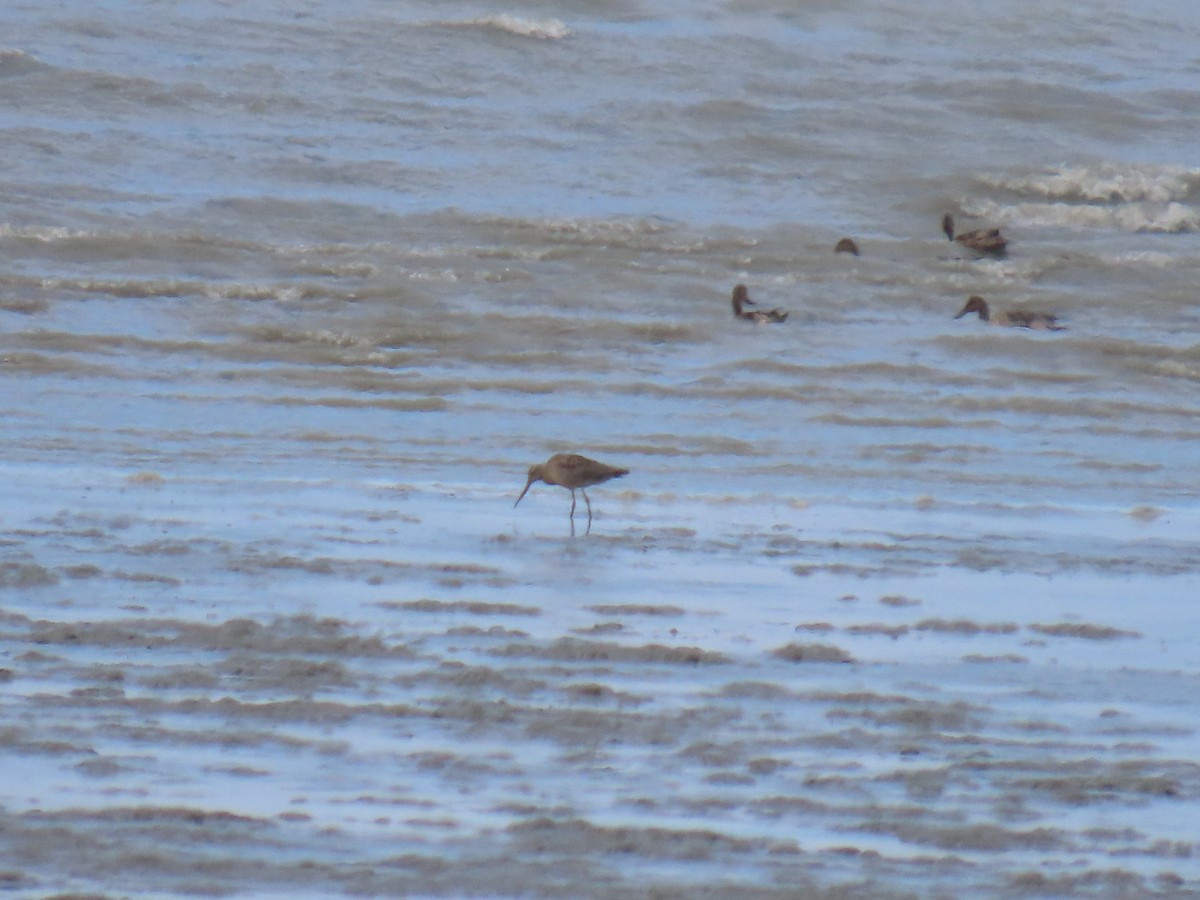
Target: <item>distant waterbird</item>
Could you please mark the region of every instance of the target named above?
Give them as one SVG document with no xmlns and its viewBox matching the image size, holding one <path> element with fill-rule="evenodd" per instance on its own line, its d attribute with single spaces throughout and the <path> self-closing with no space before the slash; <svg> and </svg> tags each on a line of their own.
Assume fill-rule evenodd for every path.
<svg viewBox="0 0 1200 900">
<path fill-rule="evenodd" d="M 586 534 L 591 532 L 592 512 L 589 499 L 585 489 L 628 474 L 630 470 L 600 462 L 578 454 L 560 453 L 552 455 L 547 462 L 530 466 L 526 485 L 513 505 L 515 509 L 534 482 L 541 481 L 549 485 L 563 486 L 571 491 L 572 501 L 570 512 L 571 532 L 574 536 L 574 523 L 573 518 L 576 506 L 575 490 L 579 489 L 583 493 L 588 513 L 588 525 Z"/>
<path fill-rule="evenodd" d="M 788 318 L 788 312 L 778 308 L 767 311 L 757 310 L 745 310 L 744 306 L 756 304 L 749 296 L 747 287 L 743 284 L 738 284 L 733 288 L 732 297 L 732 307 L 735 318 L 760 324 L 782 323 Z"/>
<path fill-rule="evenodd" d="M 859 248 L 855 241 L 849 237 L 844 237 L 835 244 L 834 253 L 848 253 L 854 256 L 859 256 Z"/>
<path fill-rule="evenodd" d="M 974 230 L 956 235 L 953 216 L 947 212 L 942 219 L 942 229 L 950 241 L 956 242 L 965 247 L 978 252 L 1000 255 L 1005 253 L 1008 241 L 1001 235 L 999 228 Z"/>
<path fill-rule="evenodd" d="M 1015 309 L 997 313 L 993 316 L 986 301 L 981 296 L 973 295 L 967 301 L 963 308 L 954 318 L 958 319 L 973 312 L 978 314 L 979 319 L 995 325 L 1054 331 L 1065 330 L 1066 326 L 1058 324 L 1057 316 L 1052 314 L 1027 310 Z"/>
</svg>

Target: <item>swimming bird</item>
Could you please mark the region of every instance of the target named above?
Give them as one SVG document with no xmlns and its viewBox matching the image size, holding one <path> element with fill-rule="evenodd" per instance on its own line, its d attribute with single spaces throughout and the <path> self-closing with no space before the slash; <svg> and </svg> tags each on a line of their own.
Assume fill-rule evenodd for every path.
<svg viewBox="0 0 1200 900">
<path fill-rule="evenodd" d="M 981 296 L 973 295 L 967 301 L 963 308 L 954 318 L 960 318 L 972 312 L 978 313 L 978 317 L 983 321 L 1002 326 L 1020 327 L 1038 330 L 1065 330 L 1066 326 L 1057 324 L 1057 316 L 1047 313 L 1016 309 L 998 313 L 994 317 L 990 315 L 988 304 Z"/>
<path fill-rule="evenodd" d="M 949 240 L 954 241 L 967 248 L 983 253 L 1001 255 L 1005 252 L 1008 241 L 1001 235 L 999 228 L 973 230 L 956 236 L 953 216 L 947 212 L 942 219 L 942 228 Z"/>
<path fill-rule="evenodd" d="M 732 307 L 735 318 L 753 322 L 757 324 L 778 323 L 784 322 L 788 316 L 788 312 L 778 308 L 767 311 L 754 310 L 745 312 L 742 305 L 757 305 L 750 299 L 746 285 L 739 284 L 734 287 L 732 294 Z"/>
<path fill-rule="evenodd" d="M 572 501 L 570 512 L 571 532 L 574 536 L 575 489 L 581 489 L 588 509 L 588 534 L 592 523 L 592 512 L 585 488 L 628 474 L 630 470 L 609 465 L 578 454 L 559 453 L 551 456 L 547 462 L 530 466 L 526 485 L 514 504 L 514 509 L 535 481 L 566 487 L 571 491 Z"/>
<path fill-rule="evenodd" d="M 855 256 L 859 256 L 859 249 L 856 243 L 852 238 L 844 237 L 837 242 L 834 249 L 835 254 L 844 252 L 849 253 Z"/>
</svg>

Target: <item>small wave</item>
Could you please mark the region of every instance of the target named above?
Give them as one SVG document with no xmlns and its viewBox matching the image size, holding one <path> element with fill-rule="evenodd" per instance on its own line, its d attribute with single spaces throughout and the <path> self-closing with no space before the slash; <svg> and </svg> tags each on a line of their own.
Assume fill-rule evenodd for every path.
<svg viewBox="0 0 1200 900">
<path fill-rule="evenodd" d="M 541 242 L 549 242 L 553 247 L 570 246 L 603 246 L 613 248 L 627 247 L 648 250 L 652 247 L 666 251 L 677 247 L 679 252 L 690 253 L 708 247 L 703 241 L 686 235 L 681 237 L 679 225 L 659 217 L 603 217 L 593 218 L 531 217 L 500 215 L 476 215 L 464 213 L 460 210 L 447 210 L 437 217 L 438 224 L 445 226 L 486 230 L 497 240 L 503 239 L 510 247 L 528 247 L 532 241 L 539 258 L 544 258 L 549 251 Z"/>
<path fill-rule="evenodd" d="M 88 294 L 94 294 L 129 299 L 176 298 L 201 295 L 203 290 L 202 282 L 174 279 L 122 279 L 110 280 L 86 278 L 70 278 L 58 277 L 41 279 L 39 283 L 43 289 Z"/>
<path fill-rule="evenodd" d="M 211 256 L 221 251 L 254 252 L 289 252 L 290 248 L 276 248 L 262 243 L 199 231 L 173 233 L 158 231 L 94 231 L 62 226 L 28 225 L 14 225 L 10 223 L 0 223 L 0 238 L 10 238 L 42 244 L 77 244 L 86 246 L 89 254 L 106 254 L 114 257 L 143 255 L 154 252 L 168 252 L 173 248 L 206 253 Z M 312 252 L 311 248 L 304 247 L 291 252 Z"/>
<path fill-rule="evenodd" d="M 1200 209 L 1190 201 L 1200 197 L 1200 170 L 1174 166 L 1121 166 L 1106 164 L 1099 166 L 1075 166 L 1022 175 L 984 179 L 986 185 L 1017 197 L 1017 203 L 994 202 L 984 205 L 989 208 L 971 211 L 1002 221 L 1055 228 L 1094 228 L 1143 233 L 1180 233 L 1200 231 Z"/>
<path fill-rule="evenodd" d="M 988 217 L 1043 227 L 1066 228 L 1095 228 L 1138 233 L 1184 233 L 1200 231 L 1200 209 L 1181 203 L 1136 202 L 1117 205 L 1096 205 L 1059 202 L 1046 204 L 1023 203 L 1012 206 L 997 205 Z"/>
<path fill-rule="evenodd" d="M 1151 251 L 1129 251 L 1131 252 L 1114 253 L 1105 258 L 1105 262 L 1117 266 L 1142 266 L 1160 268 L 1175 267 L 1178 263 L 1177 257 L 1167 253 Z"/>
<path fill-rule="evenodd" d="M 363 339 L 345 332 L 326 329 L 294 329 L 283 326 L 269 324 L 244 327 L 240 331 L 251 343 L 274 345 L 278 344 L 293 345 L 328 346 L 343 348 L 361 346 Z"/>
<path fill-rule="evenodd" d="M 1069 167 L 1011 178 L 993 179 L 991 185 L 1025 196 L 1037 197 L 1062 203 L 1110 204 L 1148 202 L 1163 203 L 1187 200 L 1200 189 L 1200 170 L 1174 166 L 1119 166 L 1107 164 L 1098 167 L 1083 166 Z"/>
<path fill-rule="evenodd" d="M 15 226 L 8 223 L 0 223 L 0 237 L 8 237 L 44 243 L 51 243 L 61 241 L 82 239 L 92 237 L 92 232 L 56 226 Z"/>
<path fill-rule="evenodd" d="M 492 29 L 523 37 L 529 37 L 541 40 L 559 40 L 569 37 L 571 33 L 564 23 L 556 19 L 532 20 L 506 14 L 501 14 L 473 19 L 445 22 L 441 24 L 457 27 L 479 27 Z"/>
<path fill-rule="evenodd" d="M 0 77 L 20 76 L 43 70 L 51 69 L 52 67 L 42 62 L 32 55 L 24 51 L 13 49 L 0 49 Z"/>
</svg>

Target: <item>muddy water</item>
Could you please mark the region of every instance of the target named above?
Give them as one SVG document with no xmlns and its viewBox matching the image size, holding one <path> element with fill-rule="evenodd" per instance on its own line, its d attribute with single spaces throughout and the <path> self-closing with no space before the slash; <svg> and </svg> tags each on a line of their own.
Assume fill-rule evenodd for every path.
<svg viewBox="0 0 1200 900">
<path fill-rule="evenodd" d="M 6 498 L 0 509 L 0 882 L 22 895 L 181 896 L 1192 896 L 1200 890 L 1196 829 L 1200 654 L 1192 609 L 1200 566 L 1198 212 L 1189 52 L 1200 23 L 1185 3 L 1156 16 L 1100 4 L 1086 23 L 1052 3 L 1017 17 L 917 3 L 796 11 L 770 2 L 499 11 L 414 4 L 399 11 L 368 1 L 337 6 L 191 6 L 185 12 L 112 3 L 101 18 L 54 6 L 8 10 L 0 54 L 0 123 L 10 155 L 0 179 L 0 368 Z M 633 471 L 591 491 L 592 529 L 561 488 L 539 485 L 514 509 L 528 465 L 575 450 Z M 1067 330 L 1031 332 L 954 317 L 969 295 L 1058 314 Z M 950 210 L 964 227 L 999 226 L 1013 240 L 1007 257 L 982 259 L 945 240 L 938 223 Z M 788 322 L 760 328 L 732 319 L 729 292 L 738 282 Z M 831 252 L 844 234 L 858 238 L 860 257 Z"/>
</svg>

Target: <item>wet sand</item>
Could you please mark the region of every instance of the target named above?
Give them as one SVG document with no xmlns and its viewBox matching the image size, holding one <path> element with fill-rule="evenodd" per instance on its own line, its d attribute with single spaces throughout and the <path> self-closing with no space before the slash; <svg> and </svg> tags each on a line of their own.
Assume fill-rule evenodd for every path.
<svg viewBox="0 0 1200 900">
<path fill-rule="evenodd" d="M 366 896 L 723 897 L 1185 897 L 1200 894 L 1196 819 L 1200 654 L 1194 607 L 1200 563 L 1200 306 L 1200 191 L 1192 81 L 1200 21 L 1192 4 L 1157 10 L 1044 3 L 1032 14 L 929 2 L 593 4 L 515 11 L 447 9 L 444 3 L 208 4 L 105 4 L 102 12 L 10 3 L 0 56 L 0 348 L 4 499 L 0 504 L 0 886 L 24 897 Z M 592 491 L 592 534 L 570 539 L 566 492 L 539 484 L 513 509 L 530 464 L 575 451 L 632 471 Z M 1051 334 L 951 318 L 975 294 L 997 309 L 1046 309 L 1068 328 Z M 962 230 L 997 226 L 1011 242 L 1004 258 L 975 258 L 939 230 L 947 212 Z M 730 315 L 735 284 L 788 321 L 759 329 Z M 850 234 L 861 255 L 832 252 Z"/>
<path fill-rule="evenodd" d="M 1155 525 L 1114 510 L 1083 526 L 1118 516 L 1148 534 L 1115 577 L 1081 554 L 1070 577 L 1020 574 L 978 555 L 951 559 L 929 502 L 859 511 L 765 504 L 757 498 L 653 497 L 632 490 L 594 489 L 597 524 L 589 539 L 566 538 L 563 496 L 546 488 L 516 514 L 498 486 L 459 484 L 436 489 L 328 482 L 278 492 L 244 520 L 225 514 L 206 486 L 141 475 L 90 489 L 93 512 L 5 520 L 9 550 L 36 542 L 46 552 L 1 568 L 6 751 L 13 785 L 1 844 L 12 889 L 41 893 L 95 890 L 169 895 L 270 893 L 471 895 L 690 896 L 703 889 L 734 897 L 1040 895 L 1048 893 L 1187 894 L 1195 850 L 1186 833 L 1200 778 L 1196 757 L 1197 637 L 1172 614 L 1195 582 L 1157 573 Z M 1037 526 L 1044 556 L 1062 566 L 1078 536 L 1048 537 L 1041 518 L 1016 515 L 1019 527 Z M 985 531 L 999 523 L 976 511 L 969 520 Z M 466 523 L 457 512 L 465 502 L 479 509 Z"/>
</svg>

